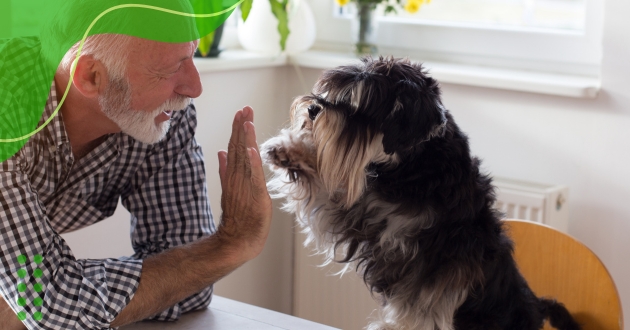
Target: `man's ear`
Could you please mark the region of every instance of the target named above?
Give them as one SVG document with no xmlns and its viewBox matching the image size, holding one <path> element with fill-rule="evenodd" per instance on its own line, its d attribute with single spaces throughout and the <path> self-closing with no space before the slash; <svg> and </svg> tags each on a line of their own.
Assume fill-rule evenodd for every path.
<svg viewBox="0 0 630 330">
<path fill-rule="evenodd" d="M 107 73 L 105 68 L 101 62 L 97 60 L 91 55 L 80 56 L 77 62 L 75 71 L 72 79 L 74 87 L 84 96 L 88 98 L 94 98 L 98 97 L 99 93 L 104 87 L 107 80 Z"/>
</svg>

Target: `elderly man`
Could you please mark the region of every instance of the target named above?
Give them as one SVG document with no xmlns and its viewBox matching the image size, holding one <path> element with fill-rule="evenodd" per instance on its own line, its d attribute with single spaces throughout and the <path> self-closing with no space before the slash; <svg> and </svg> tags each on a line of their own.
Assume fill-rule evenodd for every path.
<svg viewBox="0 0 630 330">
<path fill-rule="evenodd" d="M 56 73 L 40 126 L 53 115 L 69 82 L 71 87 L 58 115 L 14 156 L 0 164 L 0 264 L 6 271 L 0 274 L 0 329 L 80 329 L 107 329 L 145 319 L 176 320 L 181 313 L 207 307 L 211 299 L 212 284 L 260 253 L 268 235 L 272 209 L 257 148 L 252 108 L 246 107 L 235 114 L 228 150 L 218 152 L 222 190 L 221 205 L 223 212 L 219 226 L 215 231 L 207 196 L 203 153 L 195 140 L 196 110 L 189 100 L 202 93 L 200 78 L 192 59 L 198 42 L 164 43 L 121 35 L 104 34 L 90 37 L 76 65 L 75 75 L 70 75 L 76 47 L 69 51 Z M 59 234 L 98 222 L 113 213 L 119 198 L 131 214 L 133 256 L 106 260 L 77 260 Z"/>
</svg>

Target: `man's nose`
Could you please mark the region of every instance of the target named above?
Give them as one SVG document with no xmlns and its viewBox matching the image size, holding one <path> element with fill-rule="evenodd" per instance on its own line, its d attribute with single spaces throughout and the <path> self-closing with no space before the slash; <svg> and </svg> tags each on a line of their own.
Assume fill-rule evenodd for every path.
<svg viewBox="0 0 630 330">
<path fill-rule="evenodd" d="M 192 98 L 197 98 L 203 93 L 203 89 L 199 73 L 192 59 L 188 59 L 183 63 L 184 69 L 182 73 L 180 83 L 175 91 L 179 94 Z"/>
</svg>

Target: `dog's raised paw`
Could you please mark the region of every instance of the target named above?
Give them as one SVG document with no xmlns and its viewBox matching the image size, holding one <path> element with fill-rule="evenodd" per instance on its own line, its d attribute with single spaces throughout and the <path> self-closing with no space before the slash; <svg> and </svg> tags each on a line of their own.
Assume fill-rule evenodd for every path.
<svg viewBox="0 0 630 330">
<path fill-rule="evenodd" d="M 284 147 L 274 147 L 267 150 L 267 161 L 276 166 L 289 169 L 298 169 L 300 168 L 299 164 L 293 163 L 289 157 L 288 153 Z"/>
</svg>

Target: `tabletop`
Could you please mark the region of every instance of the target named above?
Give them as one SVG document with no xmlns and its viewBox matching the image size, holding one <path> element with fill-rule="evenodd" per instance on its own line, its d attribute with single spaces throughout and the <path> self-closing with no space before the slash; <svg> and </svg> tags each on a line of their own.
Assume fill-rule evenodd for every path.
<svg viewBox="0 0 630 330">
<path fill-rule="evenodd" d="M 183 314 L 177 322 L 167 322 L 145 321 L 118 328 L 122 330 L 202 330 L 278 330 L 282 329 L 287 330 L 340 330 L 335 328 L 292 316 L 218 296 L 214 296 L 209 308 L 204 310 Z"/>
</svg>

